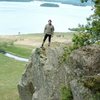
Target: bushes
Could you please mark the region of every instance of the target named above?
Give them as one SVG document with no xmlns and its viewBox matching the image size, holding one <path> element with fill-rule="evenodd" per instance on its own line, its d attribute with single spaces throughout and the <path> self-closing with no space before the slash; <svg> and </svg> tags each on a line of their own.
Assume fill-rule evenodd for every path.
<svg viewBox="0 0 100 100">
<path fill-rule="evenodd" d="M 76 49 L 76 47 L 75 49 L 73 45 L 69 45 L 71 46 L 66 46 L 63 48 L 64 50 L 63 56 L 62 54 L 58 59 L 60 60 L 58 61 L 61 66 L 64 62 L 65 63 L 72 51 Z"/>
<path fill-rule="evenodd" d="M 0 42 L 0 48 L 6 47 L 14 45 L 14 41 L 8 41 L 10 42 L 6 41 L 2 41 L 4 42 Z"/>
<path fill-rule="evenodd" d="M 93 37 L 94 36 L 88 33 L 77 33 L 79 34 L 74 34 L 73 38 L 72 39 L 73 44 L 69 46 L 64 47 L 64 52 L 62 56 L 58 58 L 61 58 L 59 60 L 60 65 L 61 64 L 66 61 L 69 56 L 73 50 L 78 49 L 80 47 L 92 44 L 93 43 L 94 43 Z M 99 44 L 98 41 L 97 43 Z"/>
<path fill-rule="evenodd" d="M 61 89 L 61 100 L 73 100 L 72 94 L 70 88 L 66 86 L 62 86 Z"/>
<path fill-rule="evenodd" d="M 77 33 L 79 34 L 74 34 L 73 38 L 72 39 L 73 45 L 73 49 L 76 49 L 83 46 L 94 44 L 98 44 L 99 45 L 100 44 L 100 40 L 96 40 L 98 39 L 94 37 L 96 36 L 90 33 Z"/>
<path fill-rule="evenodd" d="M 72 37 L 73 46 L 74 48 L 78 48 L 82 46 L 91 45 L 89 44 L 93 43 L 92 37 L 93 37 L 91 34 L 87 33 L 80 33 L 78 34 L 74 34 L 73 39 Z"/>
</svg>

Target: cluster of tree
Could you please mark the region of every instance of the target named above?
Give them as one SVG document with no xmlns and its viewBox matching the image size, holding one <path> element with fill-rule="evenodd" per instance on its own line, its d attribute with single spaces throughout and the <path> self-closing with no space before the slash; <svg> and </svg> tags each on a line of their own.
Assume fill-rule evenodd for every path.
<svg viewBox="0 0 100 100">
<path fill-rule="evenodd" d="M 92 5 L 90 1 L 89 0 L 86 4 L 85 2 L 83 3 L 82 4 L 80 0 L 37 0 L 40 1 L 53 2 L 59 2 L 65 4 L 69 4 L 77 6 L 83 6 Z"/>
<path fill-rule="evenodd" d="M 73 31 L 77 31 L 78 33 L 79 34 L 75 34 L 72 40 L 76 48 L 77 47 L 78 47 L 86 45 L 93 43 L 98 43 L 96 42 L 100 43 L 100 0 L 91 0 L 91 2 L 94 2 L 94 5 L 92 10 L 94 10 L 94 14 L 92 15 L 88 18 L 87 19 L 87 24 L 85 25 L 79 25 L 78 28 L 73 28 L 69 30 Z M 80 0 L 83 2 L 87 2 L 89 0 Z"/>
<path fill-rule="evenodd" d="M 90 16 L 87 20 L 88 23 L 87 24 L 85 27 L 86 28 L 86 32 L 91 33 L 93 36 L 94 34 L 94 37 L 98 40 L 100 40 L 100 0 L 92 0 L 93 3 L 94 1 L 93 11 L 94 9 L 94 14 Z M 87 0 L 82 0 L 83 2 L 87 2 Z"/>
</svg>

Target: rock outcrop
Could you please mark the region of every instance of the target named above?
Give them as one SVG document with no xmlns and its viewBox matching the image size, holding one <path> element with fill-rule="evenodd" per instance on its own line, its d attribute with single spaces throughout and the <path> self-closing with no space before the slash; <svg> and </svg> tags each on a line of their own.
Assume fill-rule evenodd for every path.
<svg viewBox="0 0 100 100">
<path fill-rule="evenodd" d="M 38 48 L 34 51 L 30 59 L 30 62 L 26 65 L 26 69 L 22 76 L 22 77 L 18 85 L 18 89 L 21 100 L 64 100 L 66 99 L 62 99 L 61 91 L 61 87 L 64 86 L 69 86 L 72 93 L 72 96 L 73 98 L 67 100 L 100 100 L 100 57 L 100 46 L 95 45 L 93 46 L 87 46 L 74 51 L 71 53 L 68 59 L 64 60 L 64 62 L 60 63 L 60 61 L 62 58 L 64 53 L 65 53 L 64 49 L 65 45 L 60 44 L 54 47 L 44 49 Z M 89 79 L 89 83 L 88 81 Z M 92 81 L 92 85 L 91 83 Z"/>
</svg>

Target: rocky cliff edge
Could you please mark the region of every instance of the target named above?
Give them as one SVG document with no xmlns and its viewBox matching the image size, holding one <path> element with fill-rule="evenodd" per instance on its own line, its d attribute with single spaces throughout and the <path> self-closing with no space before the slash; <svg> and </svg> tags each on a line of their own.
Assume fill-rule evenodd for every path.
<svg viewBox="0 0 100 100">
<path fill-rule="evenodd" d="M 21 100 L 68 100 L 100 100 L 100 46 L 98 45 L 86 46 L 79 49 L 75 50 L 70 54 L 68 58 L 61 63 L 60 62 L 65 52 L 64 48 L 67 46 L 65 45 L 60 44 L 53 47 L 42 49 L 40 48 L 36 48 L 34 52 L 33 52 L 29 62 L 26 66 L 26 68 L 24 72 L 18 85 L 18 89 Z M 63 99 L 61 91 L 62 86 L 68 86 L 70 89 L 72 97 L 68 99 Z"/>
</svg>

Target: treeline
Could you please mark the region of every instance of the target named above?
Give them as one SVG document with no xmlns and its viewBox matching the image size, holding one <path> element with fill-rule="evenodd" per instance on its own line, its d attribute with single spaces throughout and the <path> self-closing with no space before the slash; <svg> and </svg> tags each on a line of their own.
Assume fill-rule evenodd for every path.
<svg viewBox="0 0 100 100">
<path fill-rule="evenodd" d="M 86 2 L 83 3 L 79 0 L 33 0 L 36 1 L 40 1 L 53 2 L 59 2 L 63 4 L 69 4 L 77 6 L 89 6 L 93 5 L 93 1 L 92 3 L 90 0 Z"/>
<path fill-rule="evenodd" d="M 1 1 L 5 1 L 12 2 L 10 1 L 15 2 L 29 2 L 34 0 L 0 0 Z"/>
<path fill-rule="evenodd" d="M 73 47 L 75 48 L 79 48 L 79 47 L 88 45 L 95 44 L 95 43 L 100 45 L 100 0 L 91 0 L 94 2 L 94 6 L 93 6 L 92 10 L 94 10 L 94 14 L 93 14 L 88 18 L 87 19 L 87 24 L 85 25 L 80 25 L 76 28 L 69 28 L 69 30 L 74 31 L 76 31 L 76 35 L 75 33 L 72 40 L 73 42 Z M 83 2 L 87 2 L 89 0 L 80 0 Z"/>
<path fill-rule="evenodd" d="M 49 3 L 45 3 L 40 5 L 42 7 L 59 7 L 59 5 L 57 4 Z"/>
</svg>

